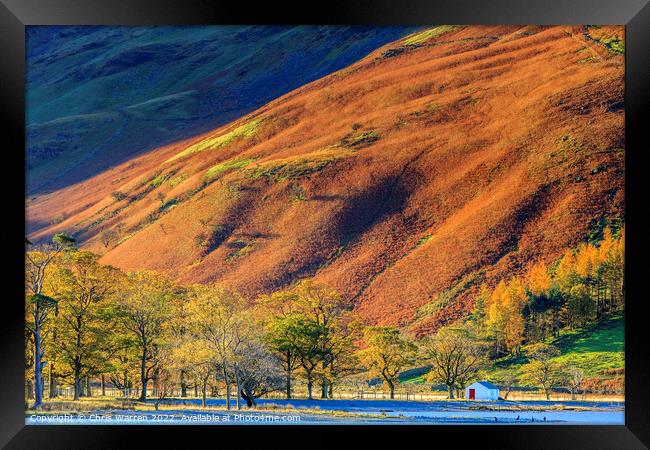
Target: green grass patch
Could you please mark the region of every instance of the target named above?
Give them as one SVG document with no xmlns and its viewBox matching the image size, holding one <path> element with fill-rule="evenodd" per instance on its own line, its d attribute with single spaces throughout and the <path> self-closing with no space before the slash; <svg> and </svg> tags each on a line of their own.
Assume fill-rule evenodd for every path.
<svg viewBox="0 0 650 450">
<path fill-rule="evenodd" d="M 552 359 L 566 366 L 576 366 L 583 370 L 587 376 L 602 376 L 603 370 L 624 368 L 624 315 L 615 315 L 602 321 L 578 330 L 563 330 L 558 338 L 547 340 L 547 343 L 557 346 L 562 354 Z M 521 366 L 529 361 L 524 354 L 518 356 L 512 355 L 495 360 L 491 367 L 485 370 L 485 377 L 498 376 L 501 371 L 518 371 Z"/>
<path fill-rule="evenodd" d="M 168 180 L 168 183 L 171 188 L 175 187 L 188 178 L 188 174 L 181 174 Z"/>
<path fill-rule="evenodd" d="M 288 179 L 293 179 L 307 176 L 322 170 L 334 161 L 334 159 L 325 159 L 321 160 L 301 160 L 292 162 L 272 163 L 261 164 L 255 168 L 250 172 L 249 177 L 254 179 L 263 178 L 276 181 L 282 181 Z"/>
<path fill-rule="evenodd" d="M 255 161 L 258 158 L 249 158 L 245 159 L 235 159 L 226 161 L 209 168 L 204 176 L 206 180 L 210 181 L 222 174 L 229 171 L 238 169 L 246 167 L 249 164 Z"/>
<path fill-rule="evenodd" d="M 371 145 L 381 139 L 381 135 L 375 131 L 362 132 L 364 133 L 354 134 L 350 135 L 341 140 L 339 145 L 342 147 L 352 148 L 355 149 L 365 147 Z"/>
<path fill-rule="evenodd" d="M 552 343 L 559 347 L 562 353 L 556 360 L 570 365 L 574 365 L 581 368 L 589 375 L 596 375 L 604 370 L 624 367 L 624 315 L 617 315 L 580 330 L 566 331 Z"/>
<path fill-rule="evenodd" d="M 623 40 L 615 35 L 610 37 L 600 39 L 600 43 L 607 47 L 610 52 L 614 54 L 625 54 L 625 48 Z"/>
<path fill-rule="evenodd" d="M 448 33 L 460 27 L 454 25 L 444 25 L 422 31 L 406 38 L 403 42 L 406 45 L 418 45 L 447 33 Z"/>
<path fill-rule="evenodd" d="M 161 174 L 157 176 L 150 182 L 150 184 L 152 188 L 156 188 L 160 186 L 166 181 L 170 178 L 170 174 Z"/>
<path fill-rule="evenodd" d="M 248 177 L 254 179 L 265 178 L 272 181 L 281 181 L 289 179 L 295 179 L 308 176 L 321 171 L 336 160 L 352 156 L 354 153 L 349 150 L 345 150 L 335 147 L 330 148 L 297 157 L 283 158 L 257 164 L 253 167 L 248 168 Z"/>
<path fill-rule="evenodd" d="M 207 150 L 214 150 L 225 146 L 238 139 L 249 138 L 256 134 L 263 119 L 257 119 L 240 126 L 227 133 L 214 137 L 206 139 L 187 148 L 166 161 L 165 163 L 171 162 L 177 159 L 192 155 L 193 154 Z"/>
</svg>

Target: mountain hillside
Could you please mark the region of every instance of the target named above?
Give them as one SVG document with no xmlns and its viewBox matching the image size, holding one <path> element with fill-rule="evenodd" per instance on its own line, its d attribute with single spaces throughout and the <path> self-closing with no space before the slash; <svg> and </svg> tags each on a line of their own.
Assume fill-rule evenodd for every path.
<svg viewBox="0 0 650 450">
<path fill-rule="evenodd" d="M 28 191 L 33 194 L 53 191 L 88 178 L 144 151 L 207 131 L 237 118 L 291 90 L 355 62 L 379 46 L 403 36 L 408 30 L 404 27 L 287 27 L 283 26 L 117 27 L 72 27 L 32 26 L 27 28 L 27 139 Z"/>
<path fill-rule="evenodd" d="M 399 325 L 418 335 L 468 314 L 480 282 L 494 283 L 541 259 L 550 263 L 608 221 L 624 220 L 624 78 L 623 29 L 618 27 L 444 26 L 416 33 L 380 48 L 353 65 L 301 87 L 224 126 L 195 137 L 147 152 L 89 179 L 28 201 L 28 217 L 34 231 L 29 238 L 41 240 L 62 229 L 72 233 L 88 248 L 103 254 L 102 261 L 126 269 L 155 268 L 186 282 L 226 282 L 252 298 L 309 276 L 332 285 L 371 323 Z"/>
</svg>

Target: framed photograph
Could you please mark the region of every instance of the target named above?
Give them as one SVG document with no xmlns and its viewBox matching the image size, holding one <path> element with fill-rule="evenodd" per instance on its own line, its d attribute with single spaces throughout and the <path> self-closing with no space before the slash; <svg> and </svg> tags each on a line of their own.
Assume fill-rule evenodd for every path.
<svg viewBox="0 0 650 450">
<path fill-rule="evenodd" d="M 373 441 L 394 435 L 438 440 L 441 434 L 488 448 L 648 448 L 648 336 L 639 263 L 647 245 L 642 200 L 650 60 L 650 7 L 645 0 L 614 2 L 576 0 L 548 3 L 493 1 L 333 2 L 309 12 L 275 4 L 258 7 L 224 2 L 1 0 L 2 110 L 4 114 L 11 256 L 9 286 L 4 332 L 2 444 L 9 448 L 115 448 L 135 436 L 157 446 L 188 447 L 224 435 L 251 446 L 287 439 L 298 444 L 319 437 L 338 444 L 342 432 Z"/>
</svg>

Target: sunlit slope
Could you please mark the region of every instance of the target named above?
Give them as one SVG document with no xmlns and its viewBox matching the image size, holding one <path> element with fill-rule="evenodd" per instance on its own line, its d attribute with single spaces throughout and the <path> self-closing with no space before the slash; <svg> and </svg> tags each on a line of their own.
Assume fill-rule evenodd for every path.
<svg viewBox="0 0 650 450">
<path fill-rule="evenodd" d="M 388 44 L 352 66 L 296 90 L 234 122 L 202 136 L 154 151 L 82 183 L 30 204 L 30 219 L 45 226 L 33 238 L 42 238 L 62 229 L 74 231 L 87 247 L 105 254 L 102 261 L 127 269 L 149 268 L 164 271 L 186 282 L 227 282 L 250 296 L 284 287 L 302 277 L 315 277 L 336 287 L 369 322 L 401 325 L 420 335 L 468 313 L 477 286 L 522 271 L 534 259 L 550 262 L 586 236 L 605 219 L 624 219 L 624 59 L 619 27 L 449 27 Z M 100 239 L 106 230 L 116 231 L 114 239 Z M 53 217 L 60 217 L 55 226 L 45 224 Z"/>
</svg>

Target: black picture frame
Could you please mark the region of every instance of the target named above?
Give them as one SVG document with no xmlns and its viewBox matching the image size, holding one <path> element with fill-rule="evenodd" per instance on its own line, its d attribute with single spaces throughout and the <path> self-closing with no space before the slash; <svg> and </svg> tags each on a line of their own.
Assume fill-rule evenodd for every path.
<svg viewBox="0 0 650 450">
<path fill-rule="evenodd" d="M 9 252 L 6 274 L 11 290 L 5 290 L 0 344 L 2 348 L 0 394 L 0 443 L 8 448 L 114 448 L 127 445 L 137 438 L 146 440 L 147 446 L 168 447 L 178 438 L 183 442 L 182 448 L 201 445 L 201 441 L 225 444 L 224 436 L 235 440 L 234 445 L 249 447 L 274 441 L 287 447 L 327 443 L 333 446 L 341 442 L 341 435 L 363 434 L 368 444 L 385 442 L 393 436 L 406 445 L 443 446 L 445 440 L 487 448 L 564 448 L 581 449 L 646 448 L 650 443 L 650 359 L 647 351 L 650 335 L 643 298 L 642 257 L 648 247 L 648 236 L 644 222 L 644 154 L 648 149 L 646 124 L 650 102 L 650 5 L 647 0 L 568 0 L 544 1 L 490 0 L 332 1 L 298 7 L 289 4 L 186 0 L 0 0 L 0 112 L 4 128 L 4 207 L 8 211 L 5 247 Z M 149 426 L 25 426 L 23 390 L 24 379 L 23 358 L 24 353 L 23 266 L 18 262 L 24 255 L 20 235 L 25 233 L 24 192 L 19 187 L 24 186 L 25 98 L 25 25 L 81 25 L 270 24 L 353 24 L 398 25 L 463 24 L 617 24 L 626 25 L 626 242 L 626 286 L 625 375 L 626 397 L 624 426 L 344 426 L 263 427 L 164 426 L 153 429 Z"/>
</svg>

